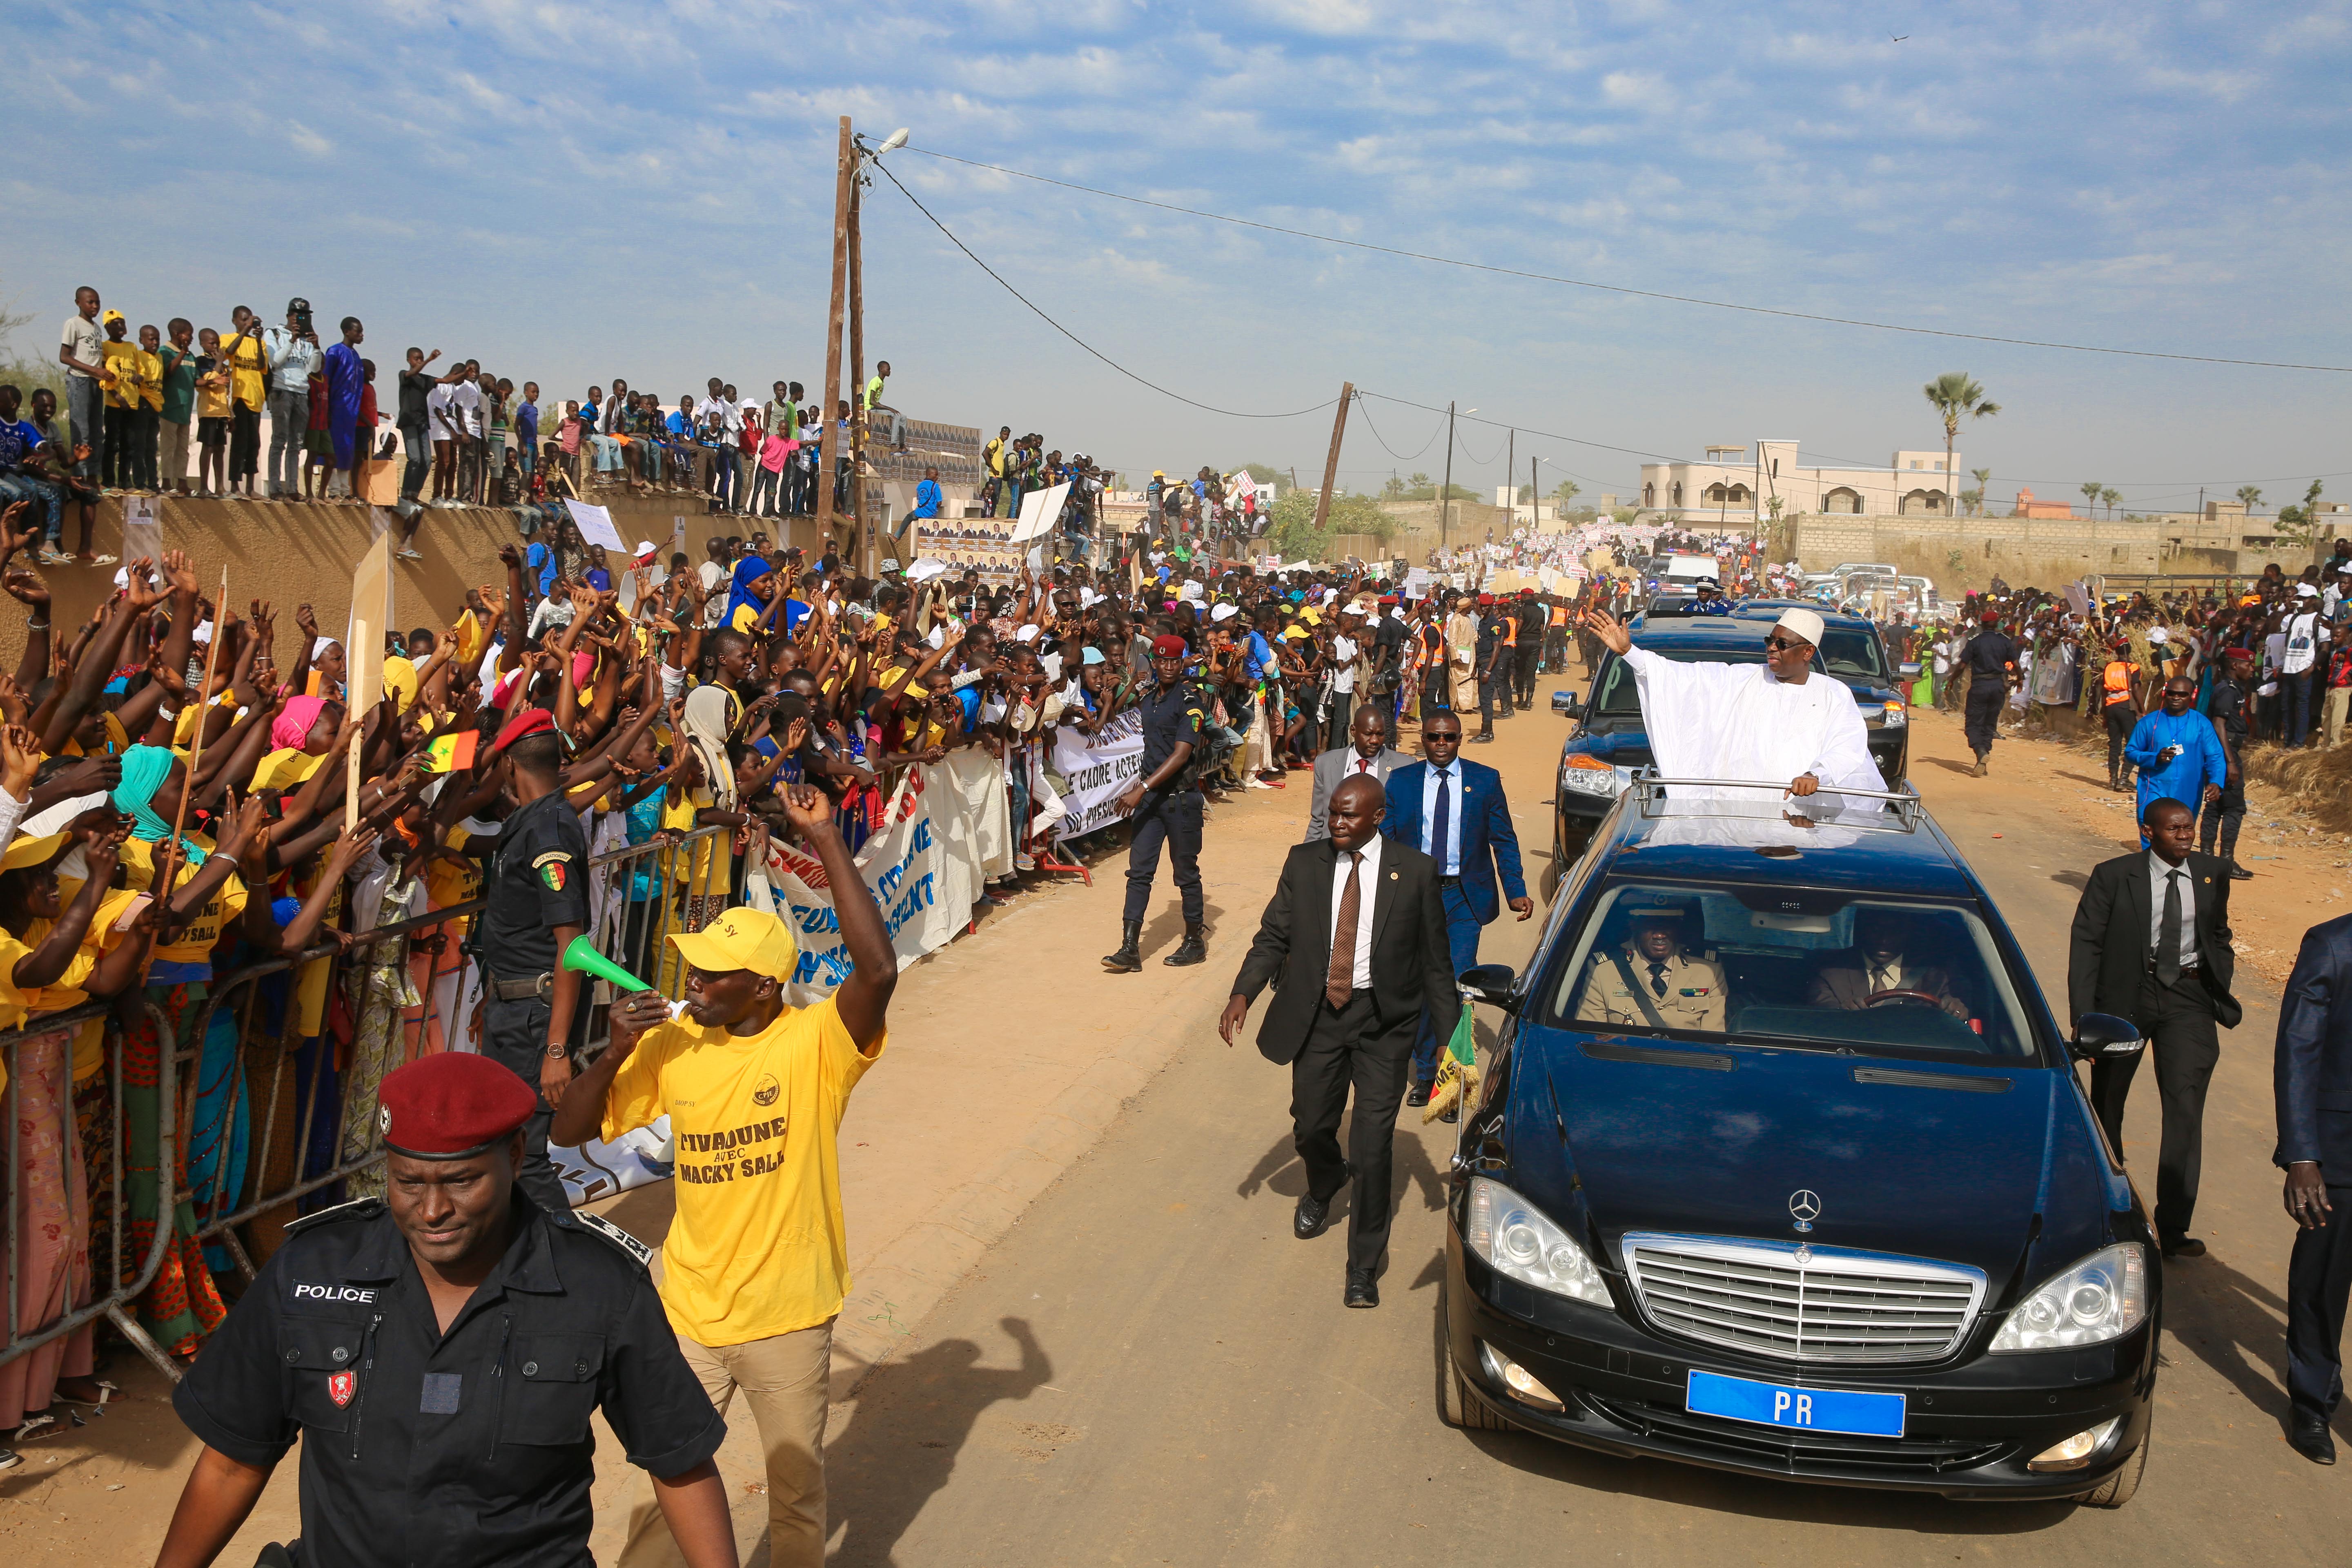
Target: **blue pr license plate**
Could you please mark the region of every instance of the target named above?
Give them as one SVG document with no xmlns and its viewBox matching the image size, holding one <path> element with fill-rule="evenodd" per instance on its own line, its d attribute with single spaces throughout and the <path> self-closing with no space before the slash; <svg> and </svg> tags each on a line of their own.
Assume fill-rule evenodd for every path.
<svg viewBox="0 0 2352 1568">
<path fill-rule="evenodd" d="M 1694 1370 L 1687 1374 L 1686 1407 L 1689 1411 L 1774 1427 L 1844 1435 L 1901 1437 L 1905 1431 L 1906 1396 L 1900 1394 L 1829 1390 L 1782 1385 Z"/>
</svg>

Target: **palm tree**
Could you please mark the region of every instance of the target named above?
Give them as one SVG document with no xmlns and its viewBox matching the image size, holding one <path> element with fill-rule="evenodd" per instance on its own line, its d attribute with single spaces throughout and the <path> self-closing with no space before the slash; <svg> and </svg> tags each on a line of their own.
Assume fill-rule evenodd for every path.
<svg viewBox="0 0 2352 1568">
<path fill-rule="evenodd" d="M 2244 485 L 2240 487 L 2236 492 L 2236 498 L 2241 501 L 2249 516 L 2253 513 L 2261 500 L 2263 492 L 2259 486 Z"/>
<path fill-rule="evenodd" d="M 2106 506 L 2108 516 L 2112 520 L 2115 506 L 2121 499 L 2119 490 L 2110 487 L 2101 489 L 2099 499 Z"/>
<path fill-rule="evenodd" d="M 1946 440 L 1945 486 L 1948 495 L 1957 489 L 1953 468 L 1953 450 L 1958 426 L 1963 416 L 1980 418 L 1999 414 L 1999 405 L 1985 399 L 1983 388 L 1965 373 L 1945 373 L 1923 387 L 1926 397 L 1941 416 Z"/>
<path fill-rule="evenodd" d="M 1580 487 L 1571 479 L 1563 479 L 1556 488 L 1553 493 L 1555 499 L 1564 509 L 1580 491 Z"/>
<path fill-rule="evenodd" d="M 2080 486 L 2080 491 L 2086 497 L 2086 514 L 2097 505 L 2102 494 L 2102 485 L 2097 481 L 2088 481 Z"/>
<path fill-rule="evenodd" d="M 1990 476 L 1992 470 L 1988 468 L 1969 470 L 1977 482 L 1977 506 L 1981 515 L 1988 491 Z"/>
</svg>

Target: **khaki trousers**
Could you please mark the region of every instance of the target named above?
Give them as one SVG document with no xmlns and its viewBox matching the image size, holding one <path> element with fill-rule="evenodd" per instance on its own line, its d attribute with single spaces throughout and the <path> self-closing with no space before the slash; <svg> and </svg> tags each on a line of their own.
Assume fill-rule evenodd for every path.
<svg viewBox="0 0 2352 1568">
<path fill-rule="evenodd" d="M 160 489 L 173 489 L 184 488 L 190 480 L 189 456 L 191 424 L 184 422 L 178 423 L 166 419 L 160 422 L 160 457 L 158 480 Z"/>
<path fill-rule="evenodd" d="M 2325 746 L 2331 749 L 2341 742 L 2347 717 L 2347 704 L 2352 704 L 2352 687 L 2326 689 L 2324 699 L 2323 714 Z"/>
<path fill-rule="evenodd" d="M 678 1347 L 722 1417 L 728 1413 L 733 1394 L 740 1388 L 760 1433 L 768 1479 L 770 1568 L 823 1568 L 825 1546 L 825 1488 L 823 1450 L 828 1407 L 832 1320 L 793 1333 L 732 1345 L 711 1348 L 680 1336 Z M 684 1563 L 646 1481 L 643 1499 L 633 1511 L 627 1541 L 617 1561 L 619 1568 L 672 1568 Z"/>
</svg>

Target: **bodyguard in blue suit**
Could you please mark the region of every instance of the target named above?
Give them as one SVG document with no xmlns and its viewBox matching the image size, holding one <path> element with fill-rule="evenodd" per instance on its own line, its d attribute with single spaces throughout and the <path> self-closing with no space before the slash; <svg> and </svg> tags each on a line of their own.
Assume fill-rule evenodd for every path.
<svg viewBox="0 0 2352 1568">
<path fill-rule="evenodd" d="M 2336 1454 L 2328 1423 L 2342 1396 L 2341 1342 L 2352 1288 L 2352 914 L 2315 925 L 2306 932 L 2283 998 L 2275 1048 L 2274 1080 L 2278 1137 L 2273 1161 L 2285 1170 L 2283 1204 L 2298 1226 L 2288 1274 L 2286 1341 L 2291 1412 L 2288 1441 L 2315 1463 L 2334 1464 Z"/>
<path fill-rule="evenodd" d="M 2160 709 L 2141 717 L 2126 742 L 2124 754 L 2138 769 L 2137 820 L 2145 822 L 2151 801 L 2169 797 L 2188 807 L 2193 818 L 2203 809 L 2217 803 L 2228 774 L 2228 760 L 2212 720 L 2192 710 L 2198 686 L 2188 678 L 2177 675 L 2167 680 Z"/>
<path fill-rule="evenodd" d="M 1493 767 L 1459 759 L 1462 726 L 1455 713 L 1438 710 L 1423 722 L 1423 761 L 1397 768 L 1387 777 L 1383 836 L 1428 853 L 1438 864 L 1453 964 L 1456 974 L 1476 965 L 1480 927 L 1497 919 L 1505 898 L 1521 921 L 1532 917 L 1534 907 L 1525 886 L 1517 838 L 1499 774 Z M 1426 1105 L 1435 1076 L 1439 1041 L 1429 1013 L 1424 1011 L 1413 1054 L 1413 1085 L 1407 1097 L 1408 1105 Z"/>
</svg>

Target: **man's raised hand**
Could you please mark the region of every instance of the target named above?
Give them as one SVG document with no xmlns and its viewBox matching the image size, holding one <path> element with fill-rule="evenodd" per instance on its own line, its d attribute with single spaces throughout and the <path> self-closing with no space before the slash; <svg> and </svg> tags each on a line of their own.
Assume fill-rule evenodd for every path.
<svg viewBox="0 0 2352 1568">
<path fill-rule="evenodd" d="M 1593 632 L 1612 651 L 1622 657 L 1630 652 L 1632 646 L 1630 633 L 1622 623 L 1604 609 L 1595 606 L 1586 611 L 1583 618 L 1586 627 Z"/>
</svg>

